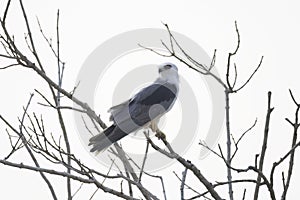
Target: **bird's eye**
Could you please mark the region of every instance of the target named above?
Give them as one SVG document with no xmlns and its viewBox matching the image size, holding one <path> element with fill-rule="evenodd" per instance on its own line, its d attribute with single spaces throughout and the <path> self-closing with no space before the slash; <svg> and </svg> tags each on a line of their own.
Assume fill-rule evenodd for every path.
<svg viewBox="0 0 300 200">
<path fill-rule="evenodd" d="M 165 69 L 169 69 L 173 66 L 169 65 L 165 65 L 164 67 Z"/>
</svg>

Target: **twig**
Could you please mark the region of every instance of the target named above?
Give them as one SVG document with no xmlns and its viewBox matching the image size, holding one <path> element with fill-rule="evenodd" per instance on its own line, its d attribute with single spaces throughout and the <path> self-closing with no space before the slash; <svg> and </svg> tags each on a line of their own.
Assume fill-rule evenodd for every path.
<svg viewBox="0 0 300 200">
<path fill-rule="evenodd" d="M 300 103 L 297 102 L 290 88 L 289 91 L 289 92 L 292 99 L 296 106 L 299 107 L 300 105 Z"/>
<path fill-rule="evenodd" d="M 262 56 L 258 65 L 247 80 L 246 80 L 244 84 L 242 84 L 239 88 L 232 91 L 233 92 L 235 93 L 244 88 L 250 81 L 253 77 L 260 67 L 261 67 L 264 56 Z"/>
<path fill-rule="evenodd" d="M 71 150 L 70 145 L 66 128 L 62 114 L 60 110 L 61 109 L 57 109 L 58 116 L 60 125 L 63 135 L 67 151 L 68 154 L 72 153 L 71 152 Z M 68 199 L 71 200 L 72 198 L 71 184 L 71 180 L 68 176 L 67 178 L 67 183 Z M 67 157 L 67 161 L 69 166 L 71 166 L 71 159 L 68 155 Z M 68 174 L 69 173 L 71 173 L 71 171 L 69 167 L 67 167 Z M 53 95 L 53 98 L 55 98 L 55 95 Z M 56 105 L 58 106 L 57 102 L 56 100 Z"/>
<path fill-rule="evenodd" d="M 16 66 L 20 65 L 18 64 L 14 63 L 16 64 L 11 64 L 4 67 L 0 67 L 0 70 L 2 70 Z"/>
<path fill-rule="evenodd" d="M 13 128 L 11 124 L 9 124 L 0 114 L 0 119 L 13 131 L 20 137 L 26 149 L 34 163 L 37 168 L 41 167 L 40 166 L 35 156 L 32 152 L 29 146 L 23 133 L 24 121 L 25 117 L 33 96 L 33 92 L 30 96 L 29 100 L 26 107 L 24 108 L 24 112 L 22 117 L 21 119 L 21 123 L 19 128 L 19 132 L 15 129 Z M 56 195 L 52 185 L 42 171 L 40 171 L 40 174 L 46 183 L 51 193 L 54 200 L 57 200 L 57 196 Z"/>
<path fill-rule="evenodd" d="M 293 123 L 289 120 L 286 118 L 287 121 L 292 125 L 293 129 L 293 135 L 291 149 L 288 153 L 283 157 L 284 158 L 288 158 L 287 157 L 288 154 L 290 157 L 289 164 L 286 181 L 285 180 L 283 171 L 282 173 L 282 177 L 284 189 L 282 195 L 281 194 L 281 199 L 284 200 L 286 199 L 287 192 L 289 187 L 292 175 L 294 163 L 295 151 L 296 147 L 298 147 L 300 143 L 300 141 L 297 145 L 298 129 L 300 125 L 298 118 L 299 116 L 300 105 L 296 100 L 291 90 L 289 90 L 290 95 L 293 101 L 297 107 L 295 113 L 295 118 Z M 285 159 L 282 159 L 282 160 L 283 161 Z M 279 163 L 278 161 L 277 163 Z"/>
<path fill-rule="evenodd" d="M 112 162 L 106 175 L 104 179 L 101 184 L 105 184 L 104 183 L 109 174 L 111 170 L 113 165 L 115 164 L 115 160 L 112 160 Z"/>
<path fill-rule="evenodd" d="M 138 182 L 138 178 L 133 168 L 126 157 L 126 155 L 125 153 L 120 146 L 116 143 L 114 143 L 114 147 L 116 148 L 118 154 L 116 155 L 119 157 L 123 164 L 125 169 L 127 169 L 130 174 L 135 182 Z M 154 199 L 158 200 L 158 198 L 154 195 L 148 191 L 144 189 L 145 188 L 141 185 L 137 185 L 139 189 L 145 198 L 145 199 L 150 200 L 151 198 Z"/>
<path fill-rule="evenodd" d="M 15 136 L 18 137 L 17 142 L 16 140 L 15 144 L 13 144 L 12 139 L 13 136 L 9 134 L 9 132 L 6 128 L 6 132 L 8 136 L 10 142 L 11 148 L 12 148 L 10 152 L 4 159 L 5 160 L 9 159 L 10 156 L 18 150 L 22 148 L 23 146 L 21 142 L 20 144 L 18 143 L 22 140 L 21 139 L 19 136 Z"/>
<path fill-rule="evenodd" d="M 257 122 L 257 117 L 253 125 L 249 128 L 241 135 L 237 141 L 236 143 L 233 139 L 235 146 L 235 150 L 231 158 L 231 162 L 232 161 L 236 154 L 238 150 L 238 145 L 240 142 L 248 132 L 250 132 L 255 126 Z"/>
<path fill-rule="evenodd" d="M 105 124 L 95 112 L 93 109 L 91 109 L 87 103 L 81 101 L 75 97 L 73 95 L 62 88 L 48 77 L 45 73 L 45 72 L 37 54 L 35 52 L 35 56 L 38 61 L 39 67 L 38 67 L 31 61 L 25 56 L 19 50 L 14 43 L 14 41 L 9 34 L 2 20 L 0 19 L 1 24 L 4 32 L 7 39 L 4 40 L 7 44 L 12 52 L 14 52 L 14 55 L 18 62 L 18 63 L 24 67 L 33 69 L 35 72 L 49 84 L 52 94 L 54 94 L 53 89 L 55 89 L 62 93 L 64 95 L 78 105 L 83 108 L 90 117 L 96 120 L 99 125 L 104 129 L 106 126 Z M 28 31 L 30 34 L 28 34 L 30 39 L 31 43 L 33 43 L 33 39 L 32 38 L 30 28 L 27 20 L 27 16 L 24 9 L 22 3 L 22 8 Z M 35 51 L 34 47 L 32 51 Z M 19 1 L 22 2 L 21 0 Z"/>
<path fill-rule="evenodd" d="M 107 192 L 122 198 L 130 200 L 140 200 L 135 198 L 134 198 L 110 188 L 104 186 L 95 179 L 93 178 L 88 179 L 73 175 L 66 172 L 60 172 L 55 170 L 42 168 L 40 167 L 35 167 L 23 164 L 23 163 L 18 164 L 3 160 L 0 160 L 0 163 L 13 167 L 24 169 L 27 169 L 32 171 L 36 171 L 42 173 L 46 173 L 63 177 L 68 177 L 72 179 L 83 183 L 94 184 L 99 188 L 100 188 L 105 192 Z"/>
<path fill-rule="evenodd" d="M 231 182 L 232 184 L 243 183 L 256 183 L 256 180 L 250 179 L 241 179 L 237 180 L 232 180 Z M 187 199 L 185 200 L 191 200 L 196 199 L 202 197 L 210 192 L 207 191 L 202 193 L 201 194 L 196 191 L 193 190 L 193 191 L 198 193 L 199 194 L 195 196 Z M 214 188 L 221 186 L 228 185 L 229 182 L 227 181 L 223 182 L 218 182 L 214 184 L 213 185 Z M 263 184 L 262 182 L 261 185 Z"/>
<path fill-rule="evenodd" d="M 206 141 L 199 141 L 199 143 L 198 144 L 202 146 L 217 156 L 221 158 L 221 155 L 219 154 L 214 150 L 208 146 L 205 142 Z"/>
<path fill-rule="evenodd" d="M 185 169 L 182 173 L 181 185 L 180 186 L 181 196 L 181 200 L 184 200 L 184 188 L 187 174 L 187 170 L 188 170 L 186 167 Z"/>
<path fill-rule="evenodd" d="M 7 49 L 7 47 L 3 44 L 2 40 L 1 43 L 5 50 L 7 54 L 8 55 L 2 54 L 0 54 L 0 58 L 1 57 L 8 59 L 14 59 L 12 60 L 17 59 L 13 56 L 11 56 Z M 1 39 L 1 35 L 0 37 Z"/>
<path fill-rule="evenodd" d="M 226 84 L 217 76 L 210 71 L 209 69 L 213 68 L 211 67 L 207 68 L 202 64 L 198 62 L 189 56 L 184 50 L 173 35 L 169 28 L 167 24 L 164 24 L 169 34 L 169 38 L 173 45 L 176 44 L 176 45 L 184 55 L 187 58 L 185 59 L 184 59 L 177 55 L 173 46 L 173 50 L 172 48 L 168 48 L 166 44 L 162 41 L 162 44 L 169 53 L 169 55 L 163 54 L 162 54 L 158 52 L 152 48 L 146 47 L 142 45 L 139 45 L 143 48 L 155 53 L 164 57 L 173 57 L 177 59 L 179 61 L 184 64 L 191 69 L 201 74 L 206 75 L 212 76 L 215 80 L 225 88 L 227 88 Z M 211 63 L 214 63 L 213 59 Z"/>
<path fill-rule="evenodd" d="M 216 58 L 216 51 L 217 51 L 215 48 L 214 52 L 211 62 L 210 66 L 208 70 L 209 71 L 211 71 L 214 66 L 215 66 Z"/>
<path fill-rule="evenodd" d="M 228 88 L 230 91 L 234 88 L 233 87 L 230 82 L 230 72 L 231 60 L 232 56 L 236 55 L 236 53 L 237 53 L 240 46 L 240 36 L 236 20 L 235 22 L 235 28 L 237 35 L 237 44 L 235 49 L 234 52 L 230 52 L 228 55 L 227 60 L 227 65 L 226 80 Z M 230 194 L 230 199 L 232 200 L 232 196 Z"/>
<path fill-rule="evenodd" d="M 72 196 L 72 198 L 74 198 L 76 194 L 80 191 L 84 183 L 81 183 L 77 190 L 76 190 Z"/>
<path fill-rule="evenodd" d="M 257 173 L 259 177 L 261 177 L 264 181 L 263 183 L 266 185 L 269 191 L 270 196 L 272 200 L 276 200 L 275 193 L 273 187 L 273 186 L 261 170 L 260 171 L 257 167 L 249 166 L 245 169 L 241 169 L 235 168 L 228 164 L 225 158 L 221 148 L 220 145 L 218 146 L 223 159 L 223 160 L 229 169 L 230 168 L 235 171 L 239 173 L 244 173 L 249 171 L 253 171 Z M 256 181 L 255 180 L 256 184 L 262 185 L 261 181 L 259 184 L 257 181 Z"/>
<path fill-rule="evenodd" d="M 150 138 L 145 135 L 150 144 L 154 149 L 168 157 L 174 159 L 174 158 L 186 168 L 189 170 L 191 170 L 197 178 L 206 188 L 212 196 L 213 197 L 217 200 L 222 200 L 222 199 L 219 195 L 214 189 L 211 183 L 206 179 L 198 168 L 188 160 L 186 160 L 176 153 L 174 151 L 169 143 L 164 139 L 162 139 L 165 145 L 170 152 L 170 153 L 160 148 L 155 144 L 153 142 Z"/>
<path fill-rule="evenodd" d="M 226 101 L 225 110 L 226 126 L 227 146 L 227 155 L 226 160 L 229 166 L 231 166 L 231 160 L 232 156 L 231 151 L 231 139 L 230 122 L 230 113 L 229 111 L 230 107 L 229 98 L 230 90 L 232 89 L 229 89 L 225 90 L 225 103 Z M 228 186 L 228 191 L 230 200 L 233 200 L 233 187 L 231 181 L 232 181 L 232 177 L 231 168 L 227 167 L 227 179 L 229 183 Z M 228 85 L 229 88 L 232 86 Z M 229 55 L 231 55 L 230 53 Z"/>
<path fill-rule="evenodd" d="M 94 135 L 87 125 L 87 124 L 83 116 L 81 114 L 81 118 L 83 122 L 85 127 L 90 134 L 91 136 L 95 136 Z"/>
<path fill-rule="evenodd" d="M 88 199 L 91 200 L 92 200 L 95 195 L 99 190 L 99 188 L 97 188 L 92 194 L 90 198 Z"/>
<path fill-rule="evenodd" d="M 37 23 L 39 27 L 39 30 L 42 35 L 44 39 L 47 43 L 51 50 L 51 51 L 56 58 L 57 59 L 59 59 L 60 64 L 64 65 L 64 62 L 60 60 L 60 59 L 57 53 L 54 49 L 52 43 L 52 39 L 50 38 L 49 40 L 47 37 L 43 30 L 43 29 L 39 20 L 37 16 L 36 20 L 37 18 Z"/>
<path fill-rule="evenodd" d="M 60 45 L 59 28 L 59 13 L 60 13 L 58 9 L 57 14 L 57 21 L 56 28 L 57 44 L 57 59 L 58 75 L 58 84 L 61 88 L 62 86 L 63 78 L 65 63 L 60 61 Z M 61 95 L 59 91 L 57 91 L 57 105 L 60 106 L 60 101 Z M 61 64 L 61 63 L 62 63 L 62 67 Z"/>
<path fill-rule="evenodd" d="M 234 88 L 236 84 L 237 78 L 237 73 L 238 75 L 237 70 L 236 63 L 234 63 L 234 73 L 235 71 L 234 81 L 232 87 Z"/>
<path fill-rule="evenodd" d="M 44 70 L 42 66 L 42 64 L 36 50 L 35 45 L 33 39 L 33 38 L 29 24 L 29 23 L 25 9 L 23 5 L 23 4 L 22 0 L 19 0 L 20 5 L 22 10 L 24 21 L 25 19 L 26 26 L 28 33 L 28 34 L 30 41 L 33 55 L 34 55 L 42 71 L 44 72 Z"/>
<path fill-rule="evenodd" d="M 151 174 L 145 171 L 144 170 L 144 174 L 145 174 L 150 177 L 155 178 L 161 179 L 160 180 L 162 186 L 162 190 L 164 191 L 162 191 L 164 196 L 164 199 L 167 200 L 166 194 L 165 187 L 164 183 L 163 178 L 162 176 L 154 175 Z M 140 171 L 141 169 L 141 167 L 131 158 L 127 155 L 129 157 L 128 160 L 132 162 Z"/>
<path fill-rule="evenodd" d="M 267 147 L 268 138 L 269 128 L 271 114 L 274 109 L 274 107 L 271 107 L 271 96 L 272 94 L 269 90 L 268 95 L 268 105 L 266 117 L 265 127 L 264 131 L 264 135 L 262 147 L 260 155 L 260 157 L 258 169 L 260 171 L 264 170 L 263 169 L 264 160 Z M 254 200 L 257 200 L 258 198 L 259 191 L 260 185 L 259 185 L 261 181 L 261 176 L 258 175 L 257 179 L 257 183 L 255 187 L 254 198 Z M 272 181 L 271 184 L 272 186 Z"/>
<path fill-rule="evenodd" d="M 230 79 L 230 73 L 231 61 L 232 57 L 236 55 L 240 47 L 240 35 L 239 31 L 236 20 L 235 23 L 235 27 L 237 35 L 237 44 L 234 52 L 230 52 L 228 55 L 227 61 L 227 65 L 226 80 L 228 89 L 230 93 L 235 93 L 244 88 L 250 81 L 256 73 L 261 66 L 264 57 L 262 56 L 259 63 L 255 69 L 249 77 L 239 88 L 235 89 L 234 89 L 236 84 L 237 78 L 237 68 L 235 62 L 234 65 L 234 73 L 235 71 L 234 81 L 232 85 L 231 86 Z"/>
<path fill-rule="evenodd" d="M 5 23 L 8 11 L 11 1 L 12 0 L 8 0 L 8 1 L 6 5 L 6 6 L 3 17 L 3 22 Z"/>
<path fill-rule="evenodd" d="M 244 189 L 242 200 L 245 200 L 246 193 L 246 189 Z"/>
<path fill-rule="evenodd" d="M 138 182 L 141 182 L 142 174 L 144 173 L 144 169 L 148 153 L 149 147 L 149 142 L 147 139 L 146 144 L 146 148 L 145 153 L 142 164 L 139 176 Z"/>
<path fill-rule="evenodd" d="M 133 192 L 132 185 L 130 181 L 126 181 L 128 182 L 128 188 L 130 197 L 131 196 L 133 196 Z M 130 179 L 130 176 L 128 171 L 126 170 L 128 169 L 125 169 L 125 173 L 127 178 Z M 123 181 L 122 179 L 121 181 L 121 190 L 123 191 L 122 185 Z"/>
<path fill-rule="evenodd" d="M 188 189 L 199 195 L 200 195 L 200 193 L 187 184 L 186 183 L 184 184 L 187 188 Z M 182 178 L 179 177 L 175 171 L 173 171 L 174 174 L 180 182 L 182 182 Z"/>
</svg>

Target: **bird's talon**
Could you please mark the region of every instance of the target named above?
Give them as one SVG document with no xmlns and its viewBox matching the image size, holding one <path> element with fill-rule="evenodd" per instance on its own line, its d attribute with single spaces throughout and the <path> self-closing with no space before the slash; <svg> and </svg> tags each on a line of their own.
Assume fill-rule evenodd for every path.
<svg viewBox="0 0 300 200">
<path fill-rule="evenodd" d="M 157 130 L 155 135 L 158 139 L 165 140 L 166 139 L 166 135 L 162 132 L 158 130 Z"/>
</svg>

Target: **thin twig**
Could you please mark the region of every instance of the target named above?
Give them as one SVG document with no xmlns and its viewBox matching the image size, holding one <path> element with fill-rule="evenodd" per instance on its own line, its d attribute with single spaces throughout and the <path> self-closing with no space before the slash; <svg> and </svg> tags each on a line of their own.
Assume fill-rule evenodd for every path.
<svg viewBox="0 0 300 200">
<path fill-rule="evenodd" d="M 3 22 L 5 23 L 8 11 L 11 1 L 12 0 L 8 0 L 8 1 L 6 5 L 6 6 L 3 17 Z"/>
<path fill-rule="evenodd" d="M 248 132 L 250 132 L 255 126 L 257 122 L 257 117 L 253 125 L 246 130 L 239 138 L 236 142 L 233 140 L 235 145 L 235 150 L 231 158 L 231 162 L 232 161 L 238 151 L 238 145 L 240 142 Z"/>
<path fill-rule="evenodd" d="M 42 64 L 36 50 L 35 45 L 34 43 L 32 34 L 29 23 L 25 9 L 23 5 L 23 4 L 22 0 L 19 0 L 20 5 L 22 10 L 24 21 L 25 19 L 26 26 L 28 33 L 29 39 L 31 44 L 32 52 L 34 55 L 42 71 L 44 72 L 44 70 L 42 66 Z"/>
<path fill-rule="evenodd" d="M 165 145 L 170 152 L 170 153 L 165 150 L 162 149 L 155 144 L 154 143 L 150 138 L 145 135 L 150 144 L 154 149 L 168 157 L 174 159 L 174 158 L 185 167 L 189 170 L 191 170 L 197 178 L 206 188 L 212 196 L 213 197 L 217 200 L 222 200 L 222 199 L 219 195 L 214 189 L 211 183 L 206 179 L 198 168 L 188 160 L 186 160 L 176 153 L 174 151 L 171 146 L 167 141 L 166 139 L 162 139 Z"/>
<path fill-rule="evenodd" d="M 246 194 L 246 189 L 244 189 L 242 200 L 245 200 Z"/>
<path fill-rule="evenodd" d="M 207 145 L 206 142 L 201 140 L 201 142 L 200 140 L 198 144 L 202 146 L 217 156 L 221 158 L 221 155 L 219 154 L 214 150 Z"/>
<path fill-rule="evenodd" d="M 121 148 L 119 144 L 115 143 L 114 142 L 114 146 L 116 149 L 118 154 L 116 155 L 119 157 L 123 164 L 125 169 L 129 172 L 135 182 L 138 182 L 138 177 L 133 168 L 126 157 L 126 155 L 122 148 Z M 145 199 L 150 200 L 152 197 L 152 199 L 156 199 L 158 200 L 158 198 L 154 195 L 148 191 L 144 189 L 145 188 L 141 185 L 138 186 L 138 187 L 145 198 Z"/>
<path fill-rule="evenodd" d="M 160 180 L 162 187 L 162 188 L 163 192 L 162 190 L 164 197 L 164 199 L 167 200 L 165 187 L 163 179 L 163 177 L 161 176 L 151 174 L 145 171 L 144 170 L 144 174 L 145 174 L 150 177 L 155 178 L 161 179 Z M 128 160 L 132 162 L 140 171 L 141 169 L 141 167 L 131 158 L 127 155 L 129 157 Z"/>
<path fill-rule="evenodd" d="M 146 148 L 142 164 L 139 176 L 138 182 L 141 182 L 142 174 L 144 173 L 144 169 L 148 153 L 149 147 L 149 142 L 147 139 L 146 144 Z"/>
<path fill-rule="evenodd" d="M 91 200 L 92 200 L 95 195 L 99 190 L 99 188 L 97 188 L 92 194 L 90 198 L 88 199 Z"/>
<path fill-rule="evenodd" d="M 237 70 L 236 63 L 234 63 L 234 69 L 235 75 L 234 73 L 235 77 L 234 75 L 234 81 L 232 87 L 234 88 L 236 84 L 237 78 L 237 73 L 238 75 Z"/>
<path fill-rule="evenodd" d="M 244 88 L 250 81 L 256 73 L 261 66 L 263 61 L 264 56 L 262 56 L 258 65 L 247 80 L 246 80 L 244 84 L 242 84 L 239 88 L 232 91 L 233 92 L 235 93 Z"/>
<path fill-rule="evenodd" d="M 187 174 L 187 170 L 188 170 L 186 167 L 185 169 L 182 173 L 181 185 L 180 186 L 181 196 L 181 200 L 184 200 L 184 187 L 186 184 L 185 183 Z"/>
<path fill-rule="evenodd" d="M 235 171 L 239 173 L 244 173 L 249 171 L 253 171 L 257 173 L 258 176 L 264 180 L 264 182 L 263 182 L 267 187 L 269 191 L 270 196 L 272 200 L 276 200 L 275 193 L 275 192 L 272 185 L 263 172 L 256 167 L 252 166 L 247 166 L 249 167 L 245 169 L 241 169 L 235 168 L 228 164 L 226 158 L 225 158 L 222 150 L 220 146 L 220 145 L 218 146 L 224 162 L 228 168 L 230 168 Z M 255 182 L 257 185 L 258 183 L 260 187 L 262 185 L 261 181 L 259 184 L 256 180 Z"/>
<path fill-rule="evenodd" d="M 30 104 L 33 96 L 33 92 L 30 96 L 29 100 L 26 107 L 24 108 L 24 112 L 22 117 L 21 120 L 20 126 L 18 131 L 11 126 L 13 125 L 9 124 L 0 114 L 0 119 L 13 131 L 20 137 L 26 149 L 34 163 L 37 168 L 41 167 L 40 166 L 39 163 L 36 158 L 29 146 L 25 137 L 23 133 L 24 123 L 23 125 L 25 117 Z M 48 179 L 41 170 L 40 173 L 40 174 L 43 179 L 46 183 L 51 193 L 54 200 L 57 200 L 57 197 L 54 190 L 52 185 Z"/>
<path fill-rule="evenodd" d="M 76 190 L 72 196 L 72 200 L 75 196 L 81 189 L 84 184 L 85 183 L 81 183 L 77 190 Z"/>
<path fill-rule="evenodd" d="M 232 180 L 231 182 L 232 184 L 243 183 L 256 183 L 256 180 L 250 179 L 241 179 L 237 180 Z M 198 193 L 199 194 L 197 195 L 192 197 L 185 200 L 191 200 L 196 199 L 202 197 L 210 192 L 207 191 L 202 193 L 199 193 L 197 191 L 193 191 Z M 227 181 L 223 181 L 225 182 L 218 182 L 214 184 L 213 185 L 214 188 L 221 186 L 228 185 L 229 182 Z M 260 184 L 263 185 L 263 183 Z"/>
<path fill-rule="evenodd" d="M 293 101 L 297 107 L 295 113 L 295 117 L 293 125 L 293 133 L 292 144 L 291 146 L 293 150 L 291 151 L 290 152 L 290 157 L 288 170 L 286 180 L 285 182 L 284 177 L 284 173 L 282 173 L 284 188 L 283 192 L 281 196 L 281 200 L 285 200 L 290 183 L 293 171 L 295 155 L 295 148 L 294 148 L 297 144 L 298 133 L 298 129 L 300 125 L 298 117 L 299 117 L 300 104 L 297 102 L 291 90 L 289 90 L 290 95 Z"/>
<path fill-rule="evenodd" d="M 264 133 L 263 143 L 262 146 L 261 150 L 259 163 L 258 170 L 261 171 L 263 170 L 264 159 L 265 157 L 267 146 L 269 130 L 269 127 L 271 114 L 274 109 L 274 107 L 271 107 L 271 96 L 272 94 L 269 90 L 268 95 L 268 104 L 266 118 Z M 257 179 L 257 183 L 255 187 L 254 198 L 254 200 L 257 200 L 258 198 L 259 190 L 260 188 L 261 176 L 258 175 Z M 272 181 L 271 184 L 272 186 Z"/>
<path fill-rule="evenodd" d="M 68 177 L 74 180 L 84 183 L 90 184 L 94 184 L 99 188 L 100 188 L 105 192 L 115 195 L 124 199 L 133 200 L 140 200 L 135 198 L 134 198 L 110 188 L 104 186 L 95 179 L 93 178 L 81 178 L 83 177 L 73 175 L 66 172 L 62 172 L 51 169 L 48 169 L 39 167 L 35 167 L 23 164 L 24 163 L 20 163 L 20 164 L 7 161 L 3 160 L 0 159 L 0 163 L 13 167 L 24 169 L 27 169 L 32 171 L 36 171 L 42 173 L 46 173 L 63 177 Z"/>
<path fill-rule="evenodd" d="M 199 195 L 201 194 L 196 190 L 192 188 L 192 187 L 185 183 L 185 185 L 187 188 L 188 189 Z M 182 178 L 180 178 L 178 174 L 174 171 L 173 172 L 174 174 L 180 182 L 182 182 Z"/>
<path fill-rule="evenodd" d="M 14 63 L 16 64 L 11 64 L 4 67 L 0 67 L 0 70 L 2 70 L 16 66 L 20 65 L 18 64 Z"/>
<path fill-rule="evenodd" d="M 234 52 L 230 52 L 228 55 L 227 60 L 227 66 L 226 79 L 227 85 L 230 91 L 232 91 L 233 87 L 230 82 L 230 72 L 231 62 L 232 56 L 236 55 L 236 53 L 237 53 L 240 46 L 240 36 L 236 20 L 235 22 L 235 30 L 237 34 L 237 44 L 235 49 Z M 233 199 L 232 195 L 230 195 L 230 199 L 232 200 Z"/>
<path fill-rule="evenodd" d="M 87 124 L 83 116 L 81 114 L 81 118 L 83 122 L 85 127 L 90 134 L 92 138 L 93 135 L 94 137 L 94 135 L 87 125 Z"/>
</svg>

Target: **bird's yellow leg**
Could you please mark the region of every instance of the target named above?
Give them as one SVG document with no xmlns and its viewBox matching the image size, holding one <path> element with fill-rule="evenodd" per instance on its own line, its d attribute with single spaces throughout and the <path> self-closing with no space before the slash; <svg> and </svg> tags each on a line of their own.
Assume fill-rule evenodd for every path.
<svg viewBox="0 0 300 200">
<path fill-rule="evenodd" d="M 150 123 L 150 127 L 152 131 L 152 132 L 156 133 L 155 136 L 159 139 L 165 140 L 166 139 L 166 135 L 160 130 L 159 129 L 157 123 L 158 125 L 158 120 L 154 120 Z"/>
<path fill-rule="evenodd" d="M 152 132 L 156 132 L 158 128 L 157 124 L 155 120 L 153 120 L 152 122 L 151 120 L 150 127 L 152 131 Z"/>
</svg>

